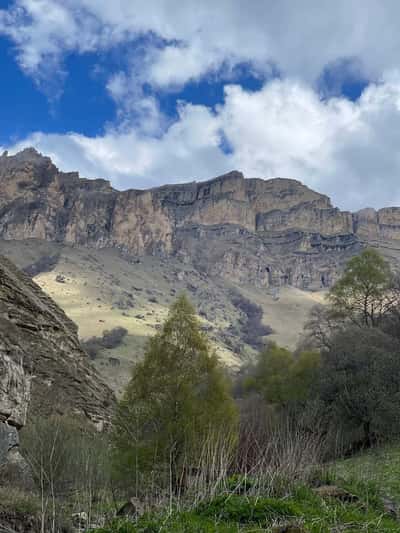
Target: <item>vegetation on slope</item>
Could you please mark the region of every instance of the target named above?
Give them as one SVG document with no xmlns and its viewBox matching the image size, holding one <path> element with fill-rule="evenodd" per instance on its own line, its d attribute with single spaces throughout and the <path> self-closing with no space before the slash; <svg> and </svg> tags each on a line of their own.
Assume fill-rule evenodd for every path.
<svg viewBox="0 0 400 533">
<path fill-rule="evenodd" d="M 82 440 L 83 458 L 75 476 L 70 476 L 77 464 L 69 450 L 75 441 L 58 429 L 48 441 L 51 446 L 40 445 L 40 437 L 34 448 L 42 455 L 30 457 L 31 462 L 39 466 L 35 478 L 50 512 L 59 501 L 71 502 L 70 490 L 78 494 L 74 506 L 85 501 L 89 523 L 93 517 L 106 524 L 96 530 L 101 533 L 250 531 L 293 532 L 369 531 L 374 532 L 399 531 L 396 502 L 389 508 L 386 499 L 395 493 L 351 471 L 350 463 L 342 460 L 337 468 L 321 471 L 320 466 L 355 451 L 398 439 L 400 426 L 397 414 L 400 408 L 399 324 L 400 312 L 399 283 L 385 263 L 375 252 L 367 251 L 349 262 L 343 277 L 330 291 L 329 304 L 312 315 L 304 342 L 293 352 L 270 343 L 261 351 L 254 365 L 247 365 L 231 392 L 228 378 L 218 363 L 192 306 L 184 295 L 175 301 L 164 324 L 147 343 L 144 358 L 134 366 L 130 381 L 118 407 L 110 440 L 105 440 L 97 458 L 89 452 L 95 441 Z M 103 476 L 96 476 L 96 464 L 103 469 Z"/>
</svg>

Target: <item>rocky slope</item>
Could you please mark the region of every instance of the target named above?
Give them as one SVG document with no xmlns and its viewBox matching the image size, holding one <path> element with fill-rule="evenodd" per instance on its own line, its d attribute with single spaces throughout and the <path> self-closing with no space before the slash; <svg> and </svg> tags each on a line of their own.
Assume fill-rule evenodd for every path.
<svg viewBox="0 0 400 533">
<path fill-rule="evenodd" d="M 0 422 L 18 429 L 25 424 L 27 416 L 47 416 L 54 413 L 76 415 L 84 418 L 100 429 L 109 422 L 115 399 L 111 391 L 102 381 L 91 365 L 87 355 L 81 348 L 77 336 L 77 327 L 53 301 L 27 275 L 22 273 L 7 259 L 0 256 Z"/>
<path fill-rule="evenodd" d="M 400 208 L 366 209 L 356 213 L 344 212 L 332 206 L 328 197 L 311 190 L 294 179 L 245 179 L 241 173 L 233 172 L 206 182 L 170 185 L 148 190 L 115 191 L 106 180 L 81 179 L 77 173 L 62 173 L 46 158 L 30 148 L 14 156 L 0 156 L 0 239 L 23 239 L 34 238 L 99 248 L 115 247 L 130 256 L 145 255 L 176 256 L 184 261 L 193 263 L 201 272 L 227 277 L 239 282 L 245 280 L 259 286 L 290 285 L 302 288 L 317 288 L 331 285 L 347 256 L 354 253 L 367 242 L 400 241 Z"/>
</svg>

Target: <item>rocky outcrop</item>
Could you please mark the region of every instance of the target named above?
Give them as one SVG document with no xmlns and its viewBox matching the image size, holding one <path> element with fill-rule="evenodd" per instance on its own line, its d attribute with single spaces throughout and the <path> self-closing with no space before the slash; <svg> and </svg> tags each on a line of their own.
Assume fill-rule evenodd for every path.
<svg viewBox="0 0 400 533">
<path fill-rule="evenodd" d="M 0 256 L 0 465 L 18 464 L 18 429 L 25 425 L 27 417 L 61 414 L 75 415 L 101 429 L 104 425 L 109 424 L 114 404 L 114 397 L 110 389 L 105 385 L 92 367 L 87 356 L 81 348 L 78 339 L 76 326 L 52 300 L 42 292 L 29 276 L 19 271 L 9 260 Z M 22 462 L 17 466 L 23 468 Z"/>
<path fill-rule="evenodd" d="M 21 239 L 34 238 L 93 247 L 116 247 L 128 255 L 176 255 L 210 274 L 220 275 L 264 286 L 289 283 L 304 288 L 326 286 L 332 282 L 349 256 L 370 242 L 385 241 L 395 242 L 400 240 L 400 208 L 386 208 L 378 211 L 366 209 L 354 214 L 333 207 L 328 197 L 311 190 L 298 181 L 289 179 L 245 179 L 241 173 L 235 171 L 206 182 L 169 185 L 145 191 L 137 190 L 115 191 L 106 180 L 80 179 L 77 173 L 62 173 L 52 164 L 51 160 L 28 148 L 14 156 L 3 155 L 0 159 L 0 239 Z"/>
<path fill-rule="evenodd" d="M 49 415 L 55 413 L 81 416 L 100 429 L 109 422 L 114 404 L 114 397 L 110 390 L 101 380 L 92 366 L 87 355 L 81 348 L 77 334 L 77 327 L 53 301 L 25 274 L 20 271 L 7 259 L 0 255 L 0 420 L 18 428 L 24 425 L 27 415 Z"/>
</svg>

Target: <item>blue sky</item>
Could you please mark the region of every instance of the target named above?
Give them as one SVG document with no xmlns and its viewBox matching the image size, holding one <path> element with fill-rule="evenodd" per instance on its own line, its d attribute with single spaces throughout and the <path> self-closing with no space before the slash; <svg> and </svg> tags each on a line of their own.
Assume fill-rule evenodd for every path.
<svg viewBox="0 0 400 533">
<path fill-rule="evenodd" d="M 145 188 L 169 182 L 206 179 L 236 168 L 249 177 L 293 177 L 331 196 L 337 206 L 354 210 L 366 206 L 381 207 L 400 203 L 400 37 L 398 33 L 400 7 L 396 1 L 358 0 L 333 2 L 312 0 L 304 2 L 254 0 L 251 4 L 242 0 L 203 1 L 149 0 L 145 3 L 131 0 L 0 0 L 0 148 L 13 152 L 31 145 L 51 157 L 62 170 L 79 170 L 83 176 L 109 178 L 116 188 Z"/>
</svg>

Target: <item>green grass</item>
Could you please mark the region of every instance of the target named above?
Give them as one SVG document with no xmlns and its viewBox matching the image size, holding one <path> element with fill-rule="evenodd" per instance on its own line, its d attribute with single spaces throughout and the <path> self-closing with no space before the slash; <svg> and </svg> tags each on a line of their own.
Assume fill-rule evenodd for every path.
<svg viewBox="0 0 400 533">
<path fill-rule="evenodd" d="M 356 479 L 373 483 L 378 487 L 382 496 L 386 496 L 391 498 L 400 504 L 400 445 L 395 446 L 387 446 L 375 449 L 365 453 L 338 462 L 334 468 L 336 475 L 350 481 Z"/>
<path fill-rule="evenodd" d="M 334 499 L 322 499 L 307 487 L 298 487 L 289 498 L 268 498 L 240 495 L 221 495 L 208 502 L 204 502 L 195 509 L 190 511 L 154 516 L 144 516 L 135 524 L 128 522 L 116 522 L 105 528 L 98 530 L 97 533 L 156 533 L 160 532 L 183 533 L 205 533 L 272 532 L 278 524 L 296 524 L 303 527 L 305 531 L 312 533 L 323 533 L 345 531 L 379 533 L 400 532 L 400 524 L 390 517 L 384 514 L 383 507 L 375 490 L 359 481 L 357 486 L 347 487 L 352 489 L 352 493 L 360 495 L 360 500 L 354 503 L 343 503 Z M 373 497 L 362 499 L 370 493 Z"/>
<path fill-rule="evenodd" d="M 107 527 L 97 531 L 97 533 L 237 533 L 246 533 L 273 532 L 276 525 L 292 523 L 301 526 L 303 531 L 311 533 L 351 532 L 382 533 L 400 533 L 400 522 L 385 513 L 383 499 L 389 498 L 400 505 L 400 445 L 384 447 L 361 454 L 348 459 L 341 460 L 328 468 L 314 473 L 313 482 L 338 485 L 357 497 L 353 503 L 346 503 L 334 498 L 321 498 L 310 487 L 298 486 L 291 490 L 287 496 L 279 498 L 248 496 L 245 491 L 252 488 L 251 479 L 247 479 L 245 490 L 236 489 L 240 480 L 237 476 L 231 478 L 230 492 L 198 505 L 194 510 L 143 516 L 137 523 L 123 522 L 116 522 Z"/>
</svg>

